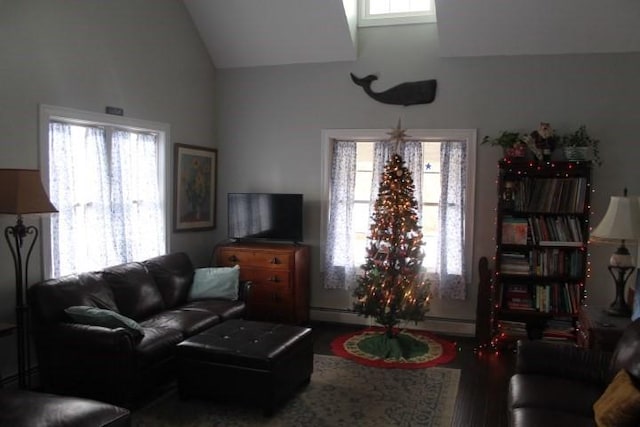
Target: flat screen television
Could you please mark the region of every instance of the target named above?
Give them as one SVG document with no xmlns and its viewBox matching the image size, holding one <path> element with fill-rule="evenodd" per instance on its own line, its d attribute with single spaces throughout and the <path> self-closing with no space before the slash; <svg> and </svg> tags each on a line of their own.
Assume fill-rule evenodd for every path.
<svg viewBox="0 0 640 427">
<path fill-rule="evenodd" d="M 235 240 L 272 240 L 298 242 L 303 241 L 303 194 L 265 193 L 228 193 L 228 238 Z"/>
</svg>

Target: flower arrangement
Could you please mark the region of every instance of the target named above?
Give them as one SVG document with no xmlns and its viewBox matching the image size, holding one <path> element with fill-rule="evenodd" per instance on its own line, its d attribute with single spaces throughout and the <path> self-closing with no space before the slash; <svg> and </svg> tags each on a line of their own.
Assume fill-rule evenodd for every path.
<svg viewBox="0 0 640 427">
<path fill-rule="evenodd" d="M 588 134 L 585 125 L 580 126 L 576 131 L 559 137 L 548 122 L 540 122 L 537 129 L 528 134 L 524 134 L 514 131 L 502 131 L 498 137 L 485 136 L 480 143 L 503 147 L 506 158 L 517 157 L 524 157 L 529 150 L 537 160 L 550 160 L 552 152 L 558 147 L 562 147 L 568 160 L 588 160 L 586 150 L 590 148 L 593 154 L 593 160 L 598 166 L 602 165 L 599 148 L 599 141 Z"/>
<path fill-rule="evenodd" d="M 185 184 L 185 194 L 194 213 L 198 218 L 203 204 L 205 202 L 210 190 L 210 183 L 208 177 L 210 170 L 209 162 L 202 161 L 196 157 L 191 162 L 191 168 L 187 170 L 183 173 L 182 179 Z"/>
<path fill-rule="evenodd" d="M 526 146 L 519 132 L 504 131 L 497 137 L 493 138 L 487 135 L 482 140 L 481 144 L 488 144 L 492 146 L 498 146 L 502 147 L 507 157 L 524 157 L 526 153 Z"/>
</svg>

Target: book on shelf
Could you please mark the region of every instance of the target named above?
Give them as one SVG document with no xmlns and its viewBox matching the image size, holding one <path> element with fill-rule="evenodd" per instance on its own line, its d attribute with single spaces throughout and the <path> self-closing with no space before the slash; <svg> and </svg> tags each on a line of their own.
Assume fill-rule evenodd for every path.
<svg viewBox="0 0 640 427">
<path fill-rule="evenodd" d="M 563 241 L 543 240 L 538 242 L 539 247 L 540 246 L 551 247 L 581 247 L 585 244 L 584 243 L 580 241 Z"/>
<path fill-rule="evenodd" d="M 498 324 L 498 329 L 500 333 L 503 337 L 508 337 L 512 338 L 517 337 L 528 337 L 526 322 L 500 320 Z"/>
<path fill-rule="evenodd" d="M 505 274 L 520 275 L 529 275 L 531 270 L 530 265 L 528 254 L 519 252 L 503 252 L 501 255 L 500 269 L 501 273 Z"/>
<path fill-rule="evenodd" d="M 504 217 L 502 225 L 502 243 L 505 244 L 526 245 L 528 238 L 528 222 L 526 218 Z"/>
<path fill-rule="evenodd" d="M 515 310 L 535 310 L 534 301 L 528 286 L 526 285 L 521 285 L 511 284 L 507 286 L 504 297 L 504 301 L 508 309 Z"/>
</svg>

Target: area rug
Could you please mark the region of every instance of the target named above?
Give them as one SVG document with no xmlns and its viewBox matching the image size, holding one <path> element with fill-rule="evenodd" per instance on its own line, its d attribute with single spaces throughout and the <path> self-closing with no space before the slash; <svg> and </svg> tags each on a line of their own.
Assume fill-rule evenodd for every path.
<svg viewBox="0 0 640 427">
<path fill-rule="evenodd" d="M 378 327 L 370 327 L 363 330 L 340 336 L 332 341 L 331 348 L 334 354 L 354 361 L 363 365 L 384 368 L 418 369 L 434 366 L 451 362 L 455 357 L 457 349 L 455 344 L 426 331 L 418 330 L 403 329 L 398 332 L 398 339 L 403 339 L 407 342 L 412 342 L 413 348 L 406 357 L 396 358 L 383 358 L 373 349 L 372 338 L 377 338 L 384 334 L 384 328 Z"/>
<path fill-rule="evenodd" d="M 134 413 L 132 427 L 221 427 L 256 426 L 279 427 L 388 427 L 392 426 L 417 427 L 442 427 L 451 425 L 461 370 L 439 367 L 418 371 L 396 370 L 384 370 L 360 365 L 344 359 L 331 356 L 314 355 L 314 370 L 309 384 L 303 388 L 271 417 L 264 417 L 260 409 L 245 405 L 218 404 L 202 400 L 181 401 L 173 391 Z M 224 387 L 224 384 L 211 384 L 212 387 Z"/>
</svg>

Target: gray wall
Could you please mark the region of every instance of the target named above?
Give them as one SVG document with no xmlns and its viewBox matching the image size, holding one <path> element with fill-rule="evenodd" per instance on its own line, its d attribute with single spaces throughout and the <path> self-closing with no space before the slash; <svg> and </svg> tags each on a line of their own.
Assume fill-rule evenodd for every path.
<svg viewBox="0 0 640 427">
<path fill-rule="evenodd" d="M 226 193 L 232 191 L 283 191 L 304 193 L 307 203 L 305 213 L 306 242 L 312 245 L 312 306 L 343 309 L 350 306 L 348 292 L 322 290 L 319 280 L 320 131 L 329 128 L 392 128 L 401 115 L 405 128 L 453 128 L 478 128 L 479 137 L 506 129 L 533 130 L 539 121 L 548 121 L 561 131 L 585 123 L 593 134 L 602 139 L 604 166 L 594 171 L 593 218 L 595 223 L 602 217 L 610 195 L 627 186 L 632 194 L 640 194 L 638 155 L 640 83 L 637 77 L 640 54 L 440 59 L 435 26 L 423 25 L 388 28 L 369 28 L 360 30 L 360 58 L 356 62 L 215 71 L 182 3 L 174 0 L 0 0 L 0 167 L 38 168 L 37 107 L 41 103 L 99 112 L 107 105 L 123 107 L 126 116 L 170 123 L 172 142 L 219 147 L 218 228 L 213 232 L 171 234 L 171 251 L 187 250 L 197 264 L 205 264 L 213 244 L 226 238 Z M 479 147 L 478 160 L 473 275 L 468 302 L 433 302 L 431 316 L 473 321 L 476 304 L 477 259 L 493 254 L 496 163 L 501 153 L 495 148 Z M 349 80 L 349 71 L 361 76 L 377 71 L 381 76 L 377 91 L 404 81 L 438 78 L 439 88 L 434 104 L 405 107 L 376 104 Z M 592 246 L 593 277 L 588 281 L 590 304 L 604 305 L 613 298 L 613 285 L 605 267 L 612 246 Z M 13 274 L 8 247 L 0 243 L 0 321 L 13 322 Z M 0 369 L 11 373 L 14 360 L 13 339 L 1 338 Z M 32 261 L 32 282 L 40 277 L 39 255 Z M 0 215 L 0 227 L 13 224 L 14 218 Z"/>
<path fill-rule="evenodd" d="M 0 168 L 38 168 L 38 104 L 49 104 L 102 113 L 107 105 L 123 107 L 127 117 L 169 123 L 171 127 L 171 141 L 197 145 L 215 146 L 214 123 L 215 69 L 181 1 L 170 0 L 0 0 Z M 0 322 L 14 322 L 14 274 L 7 245 L 3 238 L 0 247 Z M 186 250 L 198 264 L 207 262 L 213 241 L 211 232 L 172 234 L 171 251 Z M 0 368 L 6 374 L 12 372 L 14 360 L 14 338 L 0 338 Z M 31 265 L 30 283 L 41 278 L 39 246 Z M 15 217 L 0 216 L 0 227 L 15 224 Z M 37 218 L 25 218 L 27 224 L 38 224 Z M 170 167 L 168 183 L 171 194 L 172 184 Z"/>
<path fill-rule="evenodd" d="M 631 194 L 640 194 L 639 147 L 640 80 L 636 77 L 640 62 L 639 54 L 535 56 L 467 58 L 440 58 L 435 25 L 412 25 L 399 27 L 360 28 L 360 55 L 356 62 L 219 70 L 217 104 L 219 125 L 217 138 L 220 158 L 219 225 L 215 238 L 224 240 L 226 224 L 226 193 L 233 191 L 275 191 L 303 193 L 305 198 L 305 241 L 312 246 L 312 307 L 343 309 L 350 307 L 349 292 L 322 289 L 319 277 L 320 196 L 321 192 L 321 130 L 337 128 L 393 128 L 399 117 L 410 135 L 412 128 L 477 128 L 479 139 L 486 134 L 495 135 L 502 130 L 533 131 L 540 121 L 547 121 L 560 131 L 572 130 L 583 124 L 602 141 L 603 167 L 594 169 L 592 203 L 595 224 L 603 216 L 611 194 L 619 194 L 626 184 Z M 476 180 L 473 274 L 468 300 L 464 302 L 433 301 L 429 315 L 440 318 L 474 320 L 477 290 L 477 260 L 494 254 L 497 161 L 502 153 L 496 148 L 479 146 Z M 382 90 L 402 82 L 438 78 L 438 93 L 433 104 L 406 107 L 381 104 L 372 100 L 349 80 L 350 71 L 359 76 L 378 72 L 380 80 L 374 84 L 374 90 Z M 614 246 L 594 246 L 590 248 L 593 276 L 588 282 L 590 304 L 604 305 L 614 299 L 614 285 L 606 269 L 607 259 Z"/>
</svg>

